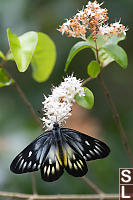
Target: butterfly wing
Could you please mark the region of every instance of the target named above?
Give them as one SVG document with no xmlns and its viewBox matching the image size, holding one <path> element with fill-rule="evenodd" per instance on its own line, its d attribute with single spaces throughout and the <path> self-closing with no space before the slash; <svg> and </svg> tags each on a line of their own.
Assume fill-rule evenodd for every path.
<svg viewBox="0 0 133 200">
<path fill-rule="evenodd" d="M 62 134 L 66 141 L 66 142 L 70 148 L 80 156 L 80 159 L 82 156 L 83 160 L 87 161 L 104 158 L 105 157 L 110 153 L 110 150 L 108 146 L 103 142 L 99 140 L 84 134 L 74 130 L 65 128 L 62 128 L 61 130 Z"/>
<path fill-rule="evenodd" d="M 41 175 L 43 180 L 48 181 L 54 181 L 58 179 L 63 173 L 63 168 L 62 163 L 59 156 L 58 147 L 52 133 L 52 131 L 48 131 L 50 132 L 45 132 L 45 133 L 41 135 L 37 138 L 30 144 L 20 153 L 18 154 L 11 164 L 10 168 L 13 173 L 19 174 L 36 171 L 40 169 L 41 169 Z"/>
<path fill-rule="evenodd" d="M 59 148 L 57 143 L 55 139 L 53 137 L 53 141 L 52 141 L 50 149 L 45 159 L 41 168 L 41 176 L 44 181 L 46 181 L 51 182 L 56 180 L 62 175 L 64 171 L 64 167 L 62 162 L 60 158 L 59 152 Z"/>
<path fill-rule="evenodd" d="M 20 174 L 35 171 L 39 170 L 42 165 L 43 161 L 47 155 L 50 148 L 52 137 L 52 131 L 49 131 L 44 133 L 37 138 L 30 144 L 21 152 L 18 154 L 12 162 L 10 166 L 10 170 L 15 173 L 18 174 Z"/>
<path fill-rule="evenodd" d="M 62 144 L 63 148 L 64 165 L 65 168 L 67 172 L 71 175 L 76 176 L 74 177 L 79 177 L 83 176 L 87 173 L 88 169 L 85 161 L 82 156 L 75 151 L 74 148 L 71 147 L 69 141 L 65 139 L 65 138 L 64 136 Z"/>
</svg>

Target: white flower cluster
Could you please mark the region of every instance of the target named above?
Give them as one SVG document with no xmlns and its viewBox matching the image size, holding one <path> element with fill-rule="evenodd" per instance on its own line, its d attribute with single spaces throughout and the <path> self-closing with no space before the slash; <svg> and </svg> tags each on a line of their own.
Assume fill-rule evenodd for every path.
<svg viewBox="0 0 133 200">
<path fill-rule="evenodd" d="M 53 128 L 53 124 L 56 122 L 58 122 L 60 126 L 64 121 L 66 119 L 71 115 L 71 108 L 74 102 L 75 102 L 74 98 L 77 93 L 80 95 L 78 96 L 84 96 L 85 94 L 84 88 L 82 86 L 81 88 L 82 82 L 80 79 L 78 79 L 72 75 L 73 76 L 66 77 L 62 83 L 57 87 L 54 87 L 52 90 L 52 94 L 48 96 L 49 97 L 44 96 L 45 99 L 44 102 L 42 102 L 44 106 L 43 109 L 44 113 L 44 117 L 42 119 L 44 126 L 49 130 Z"/>
</svg>

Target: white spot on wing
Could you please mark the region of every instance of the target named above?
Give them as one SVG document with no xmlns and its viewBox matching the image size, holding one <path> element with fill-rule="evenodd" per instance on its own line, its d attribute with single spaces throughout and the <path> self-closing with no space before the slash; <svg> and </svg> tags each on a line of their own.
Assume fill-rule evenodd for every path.
<svg viewBox="0 0 133 200">
<path fill-rule="evenodd" d="M 101 153 L 102 151 L 99 147 L 95 145 L 95 148 L 99 150 Z"/>
<path fill-rule="evenodd" d="M 101 147 L 101 146 L 97 141 L 96 144 L 97 145 Z"/>
<path fill-rule="evenodd" d="M 93 151 L 89 150 L 90 153 L 94 156 L 95 156 L 95 153 Z"/>
<path fill-rule="evenodd" d="M 47 174 L 49 177 L 50 171 L 50 165 L 47 170 Z"/>
<path fill-rule="evenodd" d="M 96 154 L 100 155 L 100 153 L 95 149 L 93 150 L 97 153 Z"/>
<path fill-rule="evenodd" d="M 53 165 L 51 172 L 52 172 L 53 175 L 55 173 L 55 169 Z"/>
<path fill-rule="evenodd" d="M 91 155 L 90 154 L 86 154 L 87 157 L 90 158 L 91 158 Z"/>
<path fill-rule="evenodd" d="M 19 166 L 19 170 L 21 168 L 24 161 L 24 160 L 23 158 Z"/>
<path fill-rule="evenodd" d="M 86 144 L 90 146 L 90 143 L 87 141 L 85 141 Z"/>
<path fill-rule="evenodd" d="M 39 164 L 37 168 L 39 169 L 41 165 Z"/>
<path fill-rule="evenodd" d="M 29 169 L 31 167 L 32 161 L 30 161 L 27 167 Z"/>
<path fill-rule="evenodd" d="M 24 170 L 27 164 L 27 162 L 25 162 L 22 168 L 22 172 Z"/>
<path fill-rule="evenodd" d="M 49 160 L 49 164 L 52 164 L 52 160 L 50 158 Z"/>
<path fill-rule="evenodd" d="M 33 169 L 37 168 L 36 167 L 36 163 L 35 163 L 32 168 Z"/>
<path fill-rule="evenodd" d="M 20 161 L 22 157 L 21 155 L 16 164 L 16 167 Z"/>
<path fill-rule="evenodd" d="M 28 156 L 29 158 L 32 154 L 32 151 L 30 151 Z"/>
<path fill-rule="evenodd" d="M 46 165 L 44 168 L 44 174 L 45 174 L 47 167 Z"/>
</svg>

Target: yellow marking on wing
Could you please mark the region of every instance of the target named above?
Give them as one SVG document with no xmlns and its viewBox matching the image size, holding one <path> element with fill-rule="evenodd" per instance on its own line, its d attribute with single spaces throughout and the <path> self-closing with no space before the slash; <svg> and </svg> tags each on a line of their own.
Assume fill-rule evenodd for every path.
<svg viewBox="0 0 133 200">
<path fill-rule="evenodd" d="M 77 161 L 77 165 L 78 165 L 81 170 L 82 168 L 81 164 Z"/>
<path fill-rule="evenodd" d="M 63 152 L 64 164 L 66 167 L 67 165 L 67 154 L 66 149 L 65 151 L 62 147 Z"/>
<path fill-rule="evenodd" d="M 59 148 L 57 148 L 57 154 L 56 154 L 59 162 L 60 164 L 61 166 L 62 164 L 62 163 L 59 153 Z"/>
<path fill-rule="evenodd" d="M 59 168 L 59 164 L 57 160 L 56 163 L 56 170 L 59 170 L 60 166 Z"/>
<path fill-rule="evenodd" d="M 45 166 L 44 169 L 44 174 L 45 174 L 47 166 Z"/>
<path fill-rule="evenodd" d="M 50 165 L 47 170 L 47 174 L 49 177 L 50 171 Z"/>
<path fill-rule="evenodd" d="M 74 162 L 74 167 L 77 171 L 78 168 L 76 164 Z"/>
<path fill-rule="evenodd" d="M 82 166 L 83 164 L 83 163 L 80 159 L 79 161 L 81 164 Z"/>
<path fill-rule="evenodd" d="M 68 164 L 70 169 L 72 169 L 72 164 L 69 158 L 68 159 Z"/>
<path fill-rule="evenodd" d="M 52 172 L 53 175 L 55 173 L 55 169 L 53 165 L 51 172 Z"/>
<path fill-rule="evenodd" d="M 49 160 L 49 164 L 52 164 L 52 160 L 50 158 Z"/>
<path fill-rule="evenodd" d="M 75 161 L 76 158 L 74 154 L 73 153 L 73 158 Z"/>
</svg>

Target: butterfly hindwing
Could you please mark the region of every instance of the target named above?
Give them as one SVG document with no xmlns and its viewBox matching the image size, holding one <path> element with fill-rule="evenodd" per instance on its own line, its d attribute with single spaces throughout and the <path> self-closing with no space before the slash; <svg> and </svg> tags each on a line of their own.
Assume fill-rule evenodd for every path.
<svg viewBox="0 0 133 200">
<path fill-rule="evenodd" d="M 47 156 L 44 161 L 43 166 L 41 168 L 41 176 L 43 180 L 50 182 L 57 180 L 63 173 L 64 172 L 63 167 L 64 169 L 63 165 L 62 161 L 61 161 L 59 153 L 58 146 L 54 139 L 53 138 L 49 152 L 47 155 Z"/>
<path fill-rule="evenodd" d="M 71 175 L 76 176 L 74 177 L 79 177 L 83 176 L 87 173 L 88 169 L 85 161 L 82 157 L 83 156 L 81 156 L 70 147 L 69 143 L 67 143 L 64 139 L 63 148 L 64 162 L 64 166 L 67 172 Z"/>
<path fill-rule="evenodd" d="M 64 136 L 66 141 L 73 150 L 85 160 L 88 161 L 92 160 L 99 159 L 106 157 L 109 154 L 110 150 L 108 146 L 106 144 L 99 140 L 84 134 L 79 132 L 72 129 L 62 128 L 61 130 Z"/>
<path fill-rule="evenodd" d="M 30 144 L 20 153 L 16 156 L 16 157 L 12 162 L 10 168 L 11 171 L 17 174 L 20 174 L 35 171 L 39 170 L 50 148 L 50 145 L 52 137 L 52 131 L 48 131 L 50 132 L 45 132 L 45 133 L 41 135 L 37 138 Z"/>
</svg>

